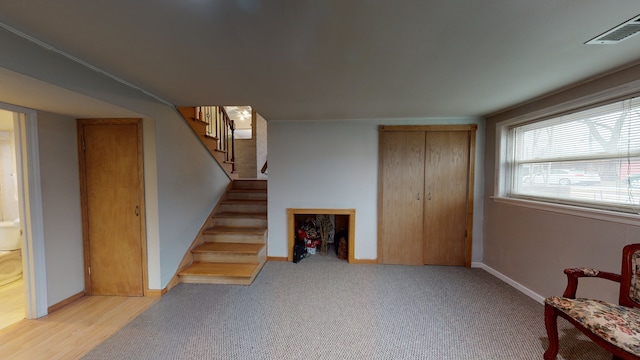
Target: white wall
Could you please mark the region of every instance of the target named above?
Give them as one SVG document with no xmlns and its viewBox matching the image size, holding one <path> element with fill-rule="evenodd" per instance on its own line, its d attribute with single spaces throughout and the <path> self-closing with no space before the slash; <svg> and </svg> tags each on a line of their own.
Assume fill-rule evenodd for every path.
<svg viewBox="0 0 640 360">
<path fill-rule="evenodd" d="M 38 131 L 41 185 L 43 208 L 43 221 L 46 256 L 46 264 L 47 278 L 49 285 L 47 289 L 47 299 L 50 305 L 61 301 L 84 290 L 84 270 L 82 229 L 79 184 L 79 172 L 76 131 L 76 122 L 74 118 L 43 112 L 38 112 Z"/>
<path fill-rule="evenodd" d="M 143 118 L 146 201 L 147 205 L 147 244 L 149 251 L 149 281 L 152 289 L 160 289 L 167 285 L 192 241 L 229 181 L 173 107 L 111 78 L 7 32 L 0 32 L 0 68 L 4 68 L 136 113 Z M 477 149 L 483 149 L 484 123 L 479 118 L 455 119 L 379 119 L 332 121 L 268 121 L 269 135 L 269 256 L 287 256 L 286 208 L 356 208 L 355 258 L 360 259 L 377 259 L 377 217 L 378 125 L 437 124 L 478 124 Z M 476 159 L 473 243 L 473 262 L 482 259 L 482 196 L 483 160 L 478 150 Z M 73 273 L 48 279 L 48 289 L 55 289 L 48 305 L 74 294 L 83 271 L 77 268 Z M 77 254 L 77 239 L 62 238 L 66 230 L 57 228 L 58 218 L 45 218 L 45 224 L 58 240 L 54 244 Z M 45 198 L 53 197 L 55 204 L 43 204 L 49 215 L 62 199 L 56 198 L 49 186 Z M 69 139 L 69 134 L 59 134 L 60 138 L 44 139 L 56 146 Z M 60 275 L 65 267 L 54 260 L 52 272 Z M 47 253 L 58 253 L 47 244 Z M 77 222 L 79 216 L 62 220 Z M 76 231 L 74 224 L 69 231 Z M 75 136 L 75 130 L 68 130 Z"/>
<path fill-rule="evenodd" d="M 143 125 L 145 160 L 145 190 L 149 289 L 159 289 L 165 287 L 174 275 L 183 256 L 226 187 L 229 180 L 180 117 L 172 121 L 160 122 L 160 127 L 152 119 L 144 119 Z M 84 277 L 81 215 L 80 211 L 78 162 L 76 142 L 76 119 L 44 112 L 38 112 L 41 173 L 47 273 L 50 306 L 84 289 Z M 155 146 L 157 142 L 162 142 L 157 156 Z"/>
<path fill-rule="evenodd" d="M 173 107 L 137 89 L 128 86 L 104 74 L 84 66 L 50 50 L 41 47 L 8 32 L 0 31 L 0 67 L 58 87 L 65 91 L 80 94 L 91 100 L 111 105 L 143 119 L 145 189 L 149 285 L 150 289 L 162 289 L 169 283 L 188 248 L 225 189 L 229 179 L 204 147 L 190 128 Z M 57 228 L 58 218 L 47 218 L 54 207 L 61 206 L 61 199 L 50 186 L 42 205 L 49 210 L 45 216 L 45 226 L 57 236 L 53 246 L 46 243 L 47 259 L 50 251 L 57 256 L 60 249 L 73 249 L 72 254 L 77 254 L 77 239 L 62 237 L 66 230 Z M 55 292 L 48 300 L 49 306 L 76 293 L 78 276 L 83 276 L 82 267 L 62 277 L 47 278 L 47 287 Z M 61 138 L 45 136 L 46 144 L 58 145 L 66 140 L 75 145 L 75 128 L 68 128 L 68 134 L 55 133 Z M 53 152 L 45 155 L 49 161 L 58 161 L 57 156 L 67 156 L 66 161 L 71 161 L 72 154 L 60 154 Z M 52 268 L 54 272 L 62 272 L 65 266 L 52 259 Z M 70 192 L 80 192 L 75 184 L 56 184 L 62 186 Z M 29 108 L 39 109 L 38 104 L 25 98 Z M 92 117 L 91 114 L 82 113 L 72 117 Z M 22 99 L 16 99 L 12 102 L 23 107 Z M 76 268 L 77 264 L 72 261 L 68 266 Z M 79 214 L 73 221 L 80 222 Z M 72 114 L 72 110 L 63 112 Z"/>
<path fill-rule="evenodd" d="M 269 135 L 268 150 L 269 164 L 268 209 L 269 229 L 268 256 L 286 257 L 288 253 L 287 245 L 286 208 L 356 208 L 354 257 L 358 259 L 377 259 L 378 153 L 378 125 L 478 124 L 477 139 L 477 150 L 484 148 L 484 121 L 474 118 L 458 118 L 454 119 L 380 119 L 325 121 L 284 121 L 268 120 Z M 476 157 L 474 219 L 472 260 L 479 261 L 482 257 L 482 212 L 483 166 L 482 151 L 476 151 Z"/>
<path fill-rule="evenodd" d="M 161 288 L 165 287 L 173 277 L 184 255 L 225 190 L 230 180 L 198 138 L 179 115 L 167 113 L 156 119 L 158 202 L 158 214 L 160 241 Z"/>
</svg>

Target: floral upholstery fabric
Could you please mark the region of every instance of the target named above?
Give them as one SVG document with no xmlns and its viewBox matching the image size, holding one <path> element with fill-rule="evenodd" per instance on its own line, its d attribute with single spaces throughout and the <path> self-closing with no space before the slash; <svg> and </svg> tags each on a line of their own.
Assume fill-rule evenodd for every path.
<svg viewBox="0 0 640 360">
<path fill-rule="evenodd" d="M 631 299 L 635 302 L 640 304 L 640 251 L 635 251 L 631 258 L 631 281 L 629 291 L 629 295 Z"/>
<path fill-rule="evenodd" d="M 586 276 L 593 277 L 597 276 L 600 272 L 599 270 L 591 268 L 583 267 L 577 267 L 579 268 L 574 268 L 570 270 L 582 272 L 583 275 Z"/>
<path fill-rule="evenodd" d="M 606 341 L 626 351 L 635 355 L 640 356 L 640 309 L 621 306 L 598 300 L 580 298 L 576 299 L 572 299 L 556 296 L 545 299 L 546 303 L 558 309 L 577 321 L 590 331 Z"/>
</svg>

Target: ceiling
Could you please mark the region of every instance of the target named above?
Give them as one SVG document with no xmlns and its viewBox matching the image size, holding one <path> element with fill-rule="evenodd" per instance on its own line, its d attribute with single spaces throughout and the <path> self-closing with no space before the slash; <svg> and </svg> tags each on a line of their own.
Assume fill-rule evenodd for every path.
<svg viewBox="0 0 640 360">
<path fill-rule="evenodd" d="M 487 0 L 483 1 L 453 0 L 443 1 L 427 0 L 113 0 L 100 2 L 81 0 L 0 0 L 0 22 L 108 73 L 167 102 L 180 106 L 207 105 L 251 105 L 268 120 L 344 119 L 484 116 L 597 75 L 640 61 L 640 35 L 614 45 L 584 45 L 586 41 L 639 14 L 640 4 L 637 0 Z"/>
</svg>

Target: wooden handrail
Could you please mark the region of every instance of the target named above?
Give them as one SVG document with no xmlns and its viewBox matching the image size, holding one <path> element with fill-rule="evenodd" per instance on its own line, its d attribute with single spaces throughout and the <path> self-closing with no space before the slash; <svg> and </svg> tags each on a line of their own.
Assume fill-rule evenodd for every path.
<svg viewBox="0 0 640 360">
<path fill-rule="evenodd" d="M 261 173 L 264 174 L 266 173 L 267 169 L 267 161 L 265 161 L 265 162 L 261 169 Z"/>
<path fill-rule="evenodd" d="M 230 119 L 223 106 L 201 106 L 196 108 L 196 119 L 207 123 L 206 132 L 206 136 L 215 140 L 216 142 L 216 150 L 225 153 L 225 162 L 232 164 L 232 171 L 235 172 L 235 147 L 234 136 L 235 126 L 234 121 Z"/>
</svg>

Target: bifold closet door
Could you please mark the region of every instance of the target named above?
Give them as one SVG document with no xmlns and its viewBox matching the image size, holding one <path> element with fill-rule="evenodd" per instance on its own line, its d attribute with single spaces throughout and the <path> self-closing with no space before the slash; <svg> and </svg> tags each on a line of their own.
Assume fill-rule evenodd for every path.
<svg viewBox="0 0 640 360">
<path fill-rule="evenodd" d="M 423 216 L 424 198 L 425 132 L 386 131 L 381 133 L 381 157 L 380 161 L 382 202 L 381 207 L 381 216 L 382 220 L 379 224 L 381 246 L 382 264 L 406 264 L 419 265 L 423 264 Z"/>
<path fill-rule="evenodd" d="M 378 250 L 380 262 L 385 264 L 470 266 L 471 261 L 473 212 L 473 180 L 475 136 L 476 125 L 433 126 L 380 126 L 380 133 Z"/>
<path fill-rule="evenodd" d="M 434 131 L 426 133 L 425 186 L 426 197 L 424 215 L 424 264 L 464 266 L 466 257 L 466 239 L 469 177 L 470 133 L 465 131 Z"/>
</svg>

